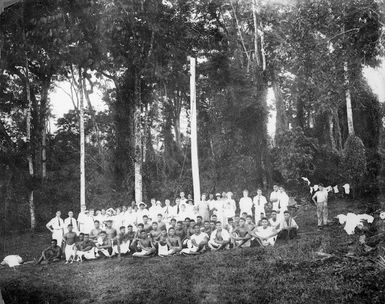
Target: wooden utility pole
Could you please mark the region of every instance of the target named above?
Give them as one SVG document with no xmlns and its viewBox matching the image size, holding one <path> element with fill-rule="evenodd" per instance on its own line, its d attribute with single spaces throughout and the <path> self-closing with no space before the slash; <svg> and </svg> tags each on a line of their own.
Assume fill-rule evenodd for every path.
<svg viewBox="0 0 385 304">
<path fill-rule="evenodd" d="M 194 201 L 196 202 L 200 200 L 200 189 L 199 168 L 198 156 L 197 135 L 197 121 L 196 98 L 196 75 L 195 71 L 196 65 L 196 59 L 192 57 L 189 57 L 190 61 L 190 95 L 191 129 L 191 157 L 192 167 L 193 185 Z"/>
<path fill-rule="evenodd" d="M 82 211 L 82 208 L 86 208 L 85 195 L 85 145 L 84 122 L 84 101 L 83 86 L 82 73 L 82 69 L 80 66 L 79 71 L 79 89 L 80 93 L 79 104 L 79 121 L 80 143 L 80 207 Z"/>
</svg>

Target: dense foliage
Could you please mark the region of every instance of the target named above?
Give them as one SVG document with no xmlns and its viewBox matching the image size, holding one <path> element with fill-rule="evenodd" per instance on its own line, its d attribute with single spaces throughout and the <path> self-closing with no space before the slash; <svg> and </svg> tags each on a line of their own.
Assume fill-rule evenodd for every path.
<svg viewBox="0 0 385 304">
<path fill-rule="evenodd" d="M 89 207 L 115 206 L 130 203 L 134 198 L 135 164 L 141 164 L 144 200 L 154 197 L 162 199 L 175 197 L 180 190 L 192 192 L 189 128 L 189 77 L 187 56 L 197 57 L 198 143 L 202 192 L 218 192 L 230 190 L 239 195 L 242 189 L 270 188 L 273 182 L 295 185 L 304 174 L 312 181 L 334 184 L 348 181 L 355 185 L 357 195 L 377 196 L 382 173 L 383 141 L 382 110 L 362 75 L 365 65 L 376 66 L 384 48 L 382 0 L 309 1 L 305 0 L 281 1 L 186 1 L 182 0 L 160 1 L 55 0 L 46 2 L 27 0 L 7 8 L 1 16 L 0 136 L 0 180 L 2 205 L 0 210 L 4 226 L 26 228 L 29 220 L 28 198 L 33 191 L 38 222 L 43 223 L 55 209 L 79 209 L 79 93 L 83 88 L 86 107 L 86 200 Z M 50 117 L 49 91 L 62 80 L 70 83 L 74 110 L 57 120 L 57 131 L 48 133 L 47 122 Z M 351 94 L 355 134 L 362 142 L 361 146 L 352 144 L 347 129 L 346 92 Z M 268 137 L 267 122 L 271 110 L 267 103 L 269 89 L 274 95 L 277 118 L 275 138 Z M 92 107 L 90 95 L 97 87 L 102 93 L 109 110 L 98 113 Z M 28 109 L 31 110 L 31 142 L 26 140 L 27 131 L 26 124 Z M 30 155 L 35 172 L 28 173 Z"/>
</svg>

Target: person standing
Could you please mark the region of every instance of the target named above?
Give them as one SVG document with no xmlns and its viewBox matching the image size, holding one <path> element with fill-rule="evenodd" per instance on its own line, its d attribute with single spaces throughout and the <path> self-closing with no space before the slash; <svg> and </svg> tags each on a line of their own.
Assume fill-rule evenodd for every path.
<svg viewBox="0 0 385 304">
<path fill-rule="evenodd" d="M 88 213 L 86 216 L 86 207 L 82 205 L 80 213 L 79 212 L 77 220 L 78 224 L 78 230 L 80 233 L 84 233 L 85 229 L 84 227 L 86 220 L 87 216 L 88 218 Z"/>
<path fill-rule="evenodd" d="M 253 198 L 253 202 L 255 210 L 255 223 L 258 224 L 258 223 L 261 219 L 261 218 L 265 216 L 265 206 L 267 203 L 266 197 L 262 195 L 262 191 L 261 189 L 257 189 L 257 195 Z M 263 216 L 260 215 L 263 214 Z"/>
<path fill-rule="evenodd" d="M 198 210 L 199 214 L 202 218 L 202 221 L 206 221 L 209 220 L 209 204 L 207 200 L 206 199 L 206 194 L 202 194 L 201 199 L 202 200 L 198 202 Z"/>
<path fill-rule="evenodd" d="M 319 190 L 313 194 L 312 199 L 315 204 L 317 208 L 318 229 L 321 230 L 323 229 L 323 226 L 327 226 L 328 222 L 328 208 L 327 204 L 328 198 L 328 193 L 321 183 L 320 185 L 319 183 Z"/>
<path fill-rule="evenodd" d="M 231 197 L 233 197 L 233 193 L 232 192 L 228 192 L 226 196 L 226 199 L 224 203 L 224 220 L 227 224 L 229 219 L 234 217 L 235 216 L 236 206 L 235 200 Z"/>
<path fill-rule="evenodd" d="M 52 235 L 52 239 L 57 241 L 57 245 L 60 247 L 62 246 L 64 230 L 64 222 L 62 218 L 61 217 L 61 213 L 62 212 L 58 211 L 56 212 L 56 216 L 49 221 L 46 225 L 47 229 L 51 231 Z"/>
<path fill-rule="evenodd" d="M 243 192 L 243 196 L 240 200 L 239 203 L 240 211 L 241 215 L 242 213 L 246 213 L 248 215 L 252 216 L 252 207 L 253 203 L 251 198 L 248 196 L 249 194 L 248 190 L 246 188 Z"/>
<path fill-rule="evenodd" d="M 273 190 L 270 195 L 270 202 L 272 205 L 272 209 L 276 211 L 278 211 L 279 203 L 279 187 L 276 185 L 274 185 L 273 188 Z"/>
<path fill-rule="evenodd" d="M 73 229 L 72 231 L 78 235 L 79 233 L 78 229 L 78 225 L 77 220 L 72 216 L 74 216 L 73 211 L 69 211 L 68 214 L 68 219 L 67 217 L 64 221 L 64 233 L 67 233 L 68 231 L 67 227 L 69 226 L 67 225 L 72 225 Z"/>
</svg>

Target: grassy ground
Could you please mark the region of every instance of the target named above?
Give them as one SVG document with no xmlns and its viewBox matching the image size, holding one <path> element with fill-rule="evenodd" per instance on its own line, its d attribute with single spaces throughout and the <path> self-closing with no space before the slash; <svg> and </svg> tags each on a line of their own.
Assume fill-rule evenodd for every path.
<svg viewBox="0 0 385 304">
<path fill-rule="evenodd" d="M 6 304 L 17 303 L 254 303 L 385 303 L 385 273 L 381 272 L 366 258 L 348 258 L 344 256 L 348 249 L 346 243 L 352 239 L 337 224 L 321 232 L 316 231 L 315 207 L 303 206 L 298 212 L 297 221 L 301 229 L 301 239 L 269 249 L 254 248 L 238 249 L 192 257 L 153 258 L 144 260 L 137 260 L 130 257 L 119 259 L 103 260 L 68 265 L 60 264 L 40 266 L 24 265 L 16 270 L 6 268 L 0 269 L 0 286 Z M 49 234 L 16 236 L 5 240 L 0 244 L 2 255 L 16 253 L 28 259 L 38 256 L 41 249 L 48 244 Z M 344 201 L 335 201 L 330 204 L 330 219 L 337 214 L 349 211 L 359 211 L 358 204 Z M 322 248 L 326 252 L 335 254 L 331 259 L 321 260 L 314 253 Z"/>
</svg>

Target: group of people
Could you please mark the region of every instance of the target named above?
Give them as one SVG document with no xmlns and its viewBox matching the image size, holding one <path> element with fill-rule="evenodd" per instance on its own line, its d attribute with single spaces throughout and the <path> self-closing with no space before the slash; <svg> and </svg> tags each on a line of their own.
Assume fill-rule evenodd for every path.
<svg viewBox="0 0 385 304">
<path fill-rule="evenodd" d="M 165 200 L 164 205 L 152 198 L 148 210 L 146 204 L 142 202 L 114 209 L 90 210 L 82 209 L 76 220 L 72 211 L 68 212 L 68 217 L 63 220 L 59 210 L 54 218 L 49 221 L 46 226 L 52 233 L 51 245 L 43 251 L 37 263 L 59 261 L 64 254 L 66 263 L 101 257 L 108 257 L 130 254 L 134 257 L 165 256 L 177 254 L 199 254 L 208 250 L 214 251 L 239 247 L 262 246 L 273 246 L 278 239 L 287 240 L 297 237 L 298 226 L 288 210 L 289 198 L 282 187 L 275 186 L 268 200 L 262 193 L 261 189 L 256 190 L 256 195 L 252 198 L 247 190 L 243 191 L 238 207 L 231 192 L 207 196 L 203 194 L 200 200 L 194 202 L 190 194 L 186 198 L 184 192 L 175 200 L 175 204 L 171 204 L 170 200 Z"/>
</svg>

